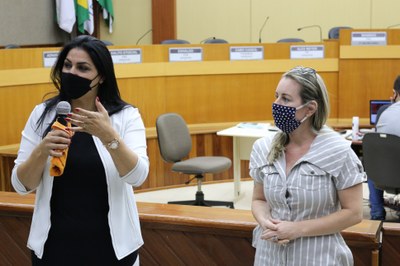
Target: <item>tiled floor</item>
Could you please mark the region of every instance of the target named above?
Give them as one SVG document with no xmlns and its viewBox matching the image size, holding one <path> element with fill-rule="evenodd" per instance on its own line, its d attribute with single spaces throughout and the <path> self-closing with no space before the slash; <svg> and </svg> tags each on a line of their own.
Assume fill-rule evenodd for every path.
<svg viewBox="0 0 400 266">
<path fill-rule="evenodd" d="M 193 185 L 179 188 L 168 189 L 146 192 L 135 193 L 136 201 L 147 202 L 167 203 L 169 201 L 186 200 L 190 200 L 194 199 L 197 188 L 197 186 Z M 212 184 L 204 184 L 202 187 L 206 200 L 214 200 L 233 201 L 233 183 L 229 182 L 222 182 L 224 183 Z M 253 182 L 251 181 L 241 181 L 241 194 L 238 199 L 234 201 L 235 209 L 239 209 L 250 210 Z M 363 199 L 364 219 L 368 219 L 370 218 L 368 202 L 368 187 L 365 182 L 363 185 Z M 386 208 L 387 214 L 386 221 L 398 221 L 398 217 L 396 211 Z"/>
</svg>

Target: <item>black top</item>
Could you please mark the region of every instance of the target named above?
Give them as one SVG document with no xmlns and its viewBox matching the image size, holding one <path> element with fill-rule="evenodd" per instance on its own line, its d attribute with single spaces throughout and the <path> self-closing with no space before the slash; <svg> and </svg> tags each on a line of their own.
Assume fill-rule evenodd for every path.
<svg viewBox="0 0 400 266">
<path fill-rule="evenodd" d="M 47 263 L 34 265 L 133 265 L 136 258 L 136 251 L 119 262 L 116 258 L 111 239 L 107 216 L 109 209 L 106 177 L 104 168 L 91 135 L 78 132 L 73 137 L 70 146 L 65 169 L 63 175 L 54 178 L 51 202 L 51 227 L 48 238 L 45 244 L 44 254 L 41 261 Z"/>
</svg>

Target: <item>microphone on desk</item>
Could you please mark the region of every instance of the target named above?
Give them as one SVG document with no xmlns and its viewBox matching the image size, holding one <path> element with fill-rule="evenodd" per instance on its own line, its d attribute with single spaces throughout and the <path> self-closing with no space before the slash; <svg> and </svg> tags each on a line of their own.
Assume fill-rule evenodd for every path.
<svg viewBox="0 0 400 266">
<path fill-rule="evenodd" d="M 395 24 L 393 25 L 387 26 L 388 30 L 390 28 L 392 28 L 400 26 L 400 24 Z"/>
<path fill-rule="evenodd" d="M 297 31 L 300 31 L 304 29 L 311 28 L 319 28 L 320 38 L 320 42 L 322 42 L 322 30 L 321 26 L 317 25 L 311 25 L 307 26 L 304 26 L 297 29 Z"/>
<path fill-rule="evenodd" d="M 136 45 L 138 45 L 141 40 L 149 33 L 153 30 L 151 29 L 150 29 L 147 31 L 137 40 Z"/>
<path fill-rule="evenodd" d="M 269 16 L 267 16 L 261 28 L 260 27 L 259 36 L 259 43 L 263 42 L 262 41 L 261 36 L 261 34 L 266 24 L 269 19 Z"/>
<path fill-rule="evenodd" d="M 56 116 L 57 114 L 56 121 L 52 124 L 51 128 L 55 130 L 65 130 L 66 127 L 70 127 L 71 125 L 72 124 L 65 119 L 70 112 L 71 110 L 71 105 L 66 101 L 61 101 L 57 104 L 56 109 Z M 50 174 L 52 176 L 59 176 L 63 174 L 66 164 L 67 157 L 68 153 L 68 148 L 65 148 L 67 149 L 61 151 L 63 156 L 59 157 L 51 157 Z M 72 136 L 73 132 L 70 132 L 71 137 Z"/>
</svg>

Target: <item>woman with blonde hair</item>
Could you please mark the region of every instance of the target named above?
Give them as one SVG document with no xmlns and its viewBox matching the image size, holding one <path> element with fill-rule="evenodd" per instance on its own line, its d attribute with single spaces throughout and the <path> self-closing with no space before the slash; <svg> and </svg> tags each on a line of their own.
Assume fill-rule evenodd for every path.
<svg viewBox="0 0 400 266">
<path fill-rule="evenodd" d="M 281 130 L 273 137 L 267 136 L 256 141 L 253 147 L 250 160 L 250 174 L 254 181 L 252 212 L 259 225 L 254 231 L 253 245 L 256 249 L 255 265 L 354 265 L 352 254 L 341 235 L 340 231 L 361 221 L 362 217 L 362 183 L 366 178 L 361 162 L 351 148 L 351 143 L 325 125 L 329 114 L 329 102 L 327 89 L 321 77 L 314 69 L 306 67 L 295 67 L 284 74 L 278 84 L 275 94 L 276 99 L 272 106 L 272 112 L 275 124 Z"/>
</svg>

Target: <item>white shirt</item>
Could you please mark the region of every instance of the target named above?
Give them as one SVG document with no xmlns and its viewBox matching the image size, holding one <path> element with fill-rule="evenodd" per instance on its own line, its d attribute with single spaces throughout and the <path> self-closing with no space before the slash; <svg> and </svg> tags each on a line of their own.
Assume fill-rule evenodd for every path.
<svg viewBox="0 0 400 266">
<path fill-rule="evenodd" d="M 117 131 L 126 145 L 138 155 L 138 161 L 136 167 L 123 177 L 120 177 L 118 172 L 109 153 L 98 137 L 93 136 L 94 142 L 104 166 L 108 186 L 109 208 L 108 220 L 112 242 L 117 258 L 120 259 L 128 255 L 139 248 L 143 244 L 137 208 L 133 192 L 132 186 L 136 187 L 141 185 L 145 180 L 149 171 L 149 160 L 147 154 L 146 138 L 144 125 L 139 112 L 137 108 L 127 107 L 110 117 L 113 126 Z M 49 157 L 39 185 L 36 189 L 35 205 L 30 232 L 28 240 L 28 247 L 33 250 L 38 258 L 42 258 L 44 246 L 51 226 L 50 217 L 50 203 L 53 181 L 53 177 L 49 175 L 50 157 Z M 20 146 L 13 170 L 11 179 L 14 189 L 20 194 L 27 194 L 34 190 L 28 191 L 20 181 L 17 175 L 17 170 L 20 164 L 27 160 L 33 150 L 42 141 L 42 134 L 47 127 L 53 120 L 55 116 L 55 110 L 51 111 L 46 117 L 42 126 L 37 130 L 37 122 L 45 107 L 43 103 L 34 108 L 22 132 L 22 137 Z"/>
</svg>

